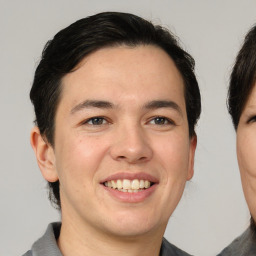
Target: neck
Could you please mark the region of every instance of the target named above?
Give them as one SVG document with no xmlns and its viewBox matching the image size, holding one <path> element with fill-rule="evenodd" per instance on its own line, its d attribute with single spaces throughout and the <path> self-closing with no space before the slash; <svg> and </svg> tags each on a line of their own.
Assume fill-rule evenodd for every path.
<svg viewBox="0 0 256 256">
<path fill-rule="evenodd" d="M 119 236 L 108 233 L 101 230 L 96 230 L 88 225 L 78 225 L 78 223 L 72 222 L 67 222 L 62 216 L 62 224 L 60 234 L 58 241 L 58 245 L 63 256 L 89 256 L 93 255 L 112 256 L 120 255 L 127 256 L 139 256 L 143 255 L 152 256 L 159 256 L 162 241 L 163 231 L 159 231 L 157 230 L 149 232 L 146 234 L 134 236 Z"/>
</svg>

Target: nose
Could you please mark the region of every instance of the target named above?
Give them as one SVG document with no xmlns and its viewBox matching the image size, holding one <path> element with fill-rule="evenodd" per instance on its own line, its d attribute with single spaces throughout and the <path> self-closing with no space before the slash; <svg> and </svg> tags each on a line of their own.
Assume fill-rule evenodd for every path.
<svg viewBox="0 0 256 256">
<path fill-rule="evenodd" d="M 140 163 L 149 161 L 152 157 L 153 153 L 152 149 L 150 146 L 150 142 L 145 133 L 140 127 L 127 127 L 125 128 L 123 127 L 118 130 L 114 136 L 114 139 L 110 151 L 110 153 L 113 159 L 119 161 L 125 161 L 130 164 Z"/>
</svg>

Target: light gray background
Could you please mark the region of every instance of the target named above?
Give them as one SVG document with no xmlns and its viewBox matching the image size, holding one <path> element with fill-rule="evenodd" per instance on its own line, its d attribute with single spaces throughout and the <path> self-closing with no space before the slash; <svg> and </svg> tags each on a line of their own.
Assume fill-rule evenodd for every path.
<svg viewBox="0 0 256 256">
<path fill-rule="evenodd" d="M 39 171 L 29 141 L 29 135 L 34 115 L 28 96 L 35 68 L 39 60 L 44 44 L 58 31 L 78 19 L 98 12 L 112 10 L 130 12 L 166 26 L 179 36 L 184 46 L 196 60 L 196 71 L 201 90 L 203 111 L 197 128 L 198 140 L 194 178 L 187 186 L 179 206 L 171 218 L 165 236 L 173 243 L 194 255 L 203 256 L 215 255 L 245 229 L 249 222 L 249 216 L 242 192 L 235 151 L 235 135 L 226 108 L 226 95 L 229 76 L 234 59 L 246 32 L 256 21 L 256 1 L 249 0 L 245 1 L 223 0 L 214 1 L 198 0 L 155 0 L 103 1 L 69 0 L 40 1 L 30 0 L 16 1 L 0 0 L 0 89 L 0 142 L 0 168 L 1 172 L 0 187 L 0 256 L 22 255 L 44 231 L 48 223 L 60 219 L 57 211 L 53 209 L 47 199 L 46 184 Z"/>
</svg>

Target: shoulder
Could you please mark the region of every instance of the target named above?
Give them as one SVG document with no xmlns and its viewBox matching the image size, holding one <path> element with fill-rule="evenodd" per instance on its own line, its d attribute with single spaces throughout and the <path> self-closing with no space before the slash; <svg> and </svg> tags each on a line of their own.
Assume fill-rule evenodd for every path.
<svg viewBox="0 0 256 256">
<path fill-rule="evenodd" d="M 171 255 L 176 256 L 191 256 L 191 255 L 187 253 L 170 243 L 164 238 L 163 239 L 161 250 L 161 254 L 159 255 L 163 256 L 167 256 Z"/>
<path fill-rule="evenodd" d="M 23 255 L 21 256 L 32 256 L 32 251 L 30 250 Z"/>
<path fill-rule="evenodd" d="M 255 236 L 251 231 L 249 227 L 243 234 L 238 237 L 227 247 L 219 254 L 216 256 L 251 256 L 255 255 L 256 249 L 256 238 Z"/>
<path fill-rule="evenodd" d="M 43 236 L 36 241 L 32 246 L 32 249 L 23 255 L 24 256 L 37 256 L 35 255 L 42 256 L 50 256 L 48 255 L 57 256 L 62 256 L 62 255 L 57 245 L 56 241 L 59 235 L 60 231 L 61 223 L 53 223 L 49 224 L 46 231 Z"/>
</svg>

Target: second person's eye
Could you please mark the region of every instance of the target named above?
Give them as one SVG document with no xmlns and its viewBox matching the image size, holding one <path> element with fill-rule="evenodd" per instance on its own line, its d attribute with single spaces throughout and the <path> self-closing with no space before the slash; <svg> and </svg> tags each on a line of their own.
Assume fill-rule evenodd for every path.
<svg viewBox="0 0 256 256">
<path fill-rule="evenodd" d="M 253 116 L 249 118 L 247 122 L 247 123 L 251 123 L 256 121 L 256 116 Z"/>
</svg>

